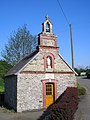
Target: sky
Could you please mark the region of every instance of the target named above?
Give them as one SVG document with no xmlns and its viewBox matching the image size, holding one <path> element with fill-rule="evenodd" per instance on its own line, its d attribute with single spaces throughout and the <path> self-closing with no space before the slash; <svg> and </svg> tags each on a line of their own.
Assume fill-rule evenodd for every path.
<svg viewBox="0 0 90 120">
<path fill-rule="evenodd" d="M 42 23 L 44 22 L 46 14 L 47 15 L 49 16 L 49 18 L 53 24 L 53 33 L 57 36 L 58 40 L 59 52 L 61 55 L 70 66 L 71 64 L 71 55 L 70 36 L 70 29 L 69 25 L 72 24 L 72 32 L 74 51 L 74 61 L 75 67 L 83 67 L 90 66 L 90 21 L 90 0 L 59 0 L 59 1 L 68 20 L 68 24 L 57 1 L 58 0 L 0 0 L 0 59 L 2 59 L 1 54 L 2 49 L 4 49 L 5 44 L 9 43 L 8 42 L 8 39 L 13 32 L 13 31 L 17 31 L 17 30 L 19 26 L 23 26 L 25 23 L 27 26 L 27 27 L 31 34 L 36 35 L 38 35 L 42 30 Z"/>
</svg>

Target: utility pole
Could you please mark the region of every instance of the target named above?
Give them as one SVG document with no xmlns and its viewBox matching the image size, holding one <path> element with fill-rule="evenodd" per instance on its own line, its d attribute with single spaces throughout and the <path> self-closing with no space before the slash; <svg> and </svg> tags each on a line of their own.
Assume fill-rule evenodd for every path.
<svg viewBox="0 0 90 120">
<path fill-rule="evenodd" d="M 72 67 L 74 70 L 74 57 L 73 46 L 72 33 L 72 25 L 70 23 L 70 35 L 71 47 L 71 53 L 72 63 Z"/>
</svg>

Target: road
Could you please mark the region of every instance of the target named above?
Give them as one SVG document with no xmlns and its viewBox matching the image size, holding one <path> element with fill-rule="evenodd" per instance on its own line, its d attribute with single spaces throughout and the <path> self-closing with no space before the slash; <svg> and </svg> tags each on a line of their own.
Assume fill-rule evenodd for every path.
<svg viewBox="0 0 90 120">
<path fill-rule="evenodd" d="M 82 78 L 77 78 L 77 81 L 83 86 L 87 89 L 87 94 L 90 94 L 90 79 Z"/>
<path fill-rule="evenodd" d="M 76 117 L 77 116 L 75 120 L 90 120 L 90 79 L 81 78 L 77 78 L 77 80 L 80 84 L 86 88 L 87 92 L 87 94 L 85 95 L 80 97 L 79 107 L 76 113 Z"/>
</svg>

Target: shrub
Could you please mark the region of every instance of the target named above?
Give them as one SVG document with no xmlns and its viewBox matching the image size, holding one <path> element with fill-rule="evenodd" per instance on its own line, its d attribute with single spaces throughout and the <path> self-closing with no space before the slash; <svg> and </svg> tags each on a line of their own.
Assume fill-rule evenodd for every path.
<svg viewBox="0 0 90 120">
<path fill-rule="evenodd" d="M 4 93 L 4 80 L 0 79 L 0 94 Z"/>
<path fill-rule="evenodd" d="M 77 85 L 78 89 L 78 95 L 80 96 L 81 95 L 85 95 L 86 93 L 86 89 L 83 87 L 78 83 Z"/>
<path fill-rule="evenodd" d="M 69 87 L 68 87 L 62 96 L 58 98 L 58 102 L 57 102 L 52 106 L 51 115 L 51 120 L 73 120 L 74 116 L 74 114 L 76 111 L 78 107 L 78 93 L 77 88 Z"/>
<path fill-rule="evenodd" d="M 55 103 L 48 107 L 44 114 L 43 114 L 39 120 L 73 120 L 74 116 L 74 114 L 76 111 L 78 107 L 78 92 L 77 88 L 72 87 L 68 87 L 65 92 L 61 95 L 60 96 L 55 102 Z M 46 117 L 43 117 L 44 116 Z"/>
<path fill-rule="evenodd" d="M 87 74 L 87 78 L 90 78 L 90 72 L 88 73 Z"/>
</svg>

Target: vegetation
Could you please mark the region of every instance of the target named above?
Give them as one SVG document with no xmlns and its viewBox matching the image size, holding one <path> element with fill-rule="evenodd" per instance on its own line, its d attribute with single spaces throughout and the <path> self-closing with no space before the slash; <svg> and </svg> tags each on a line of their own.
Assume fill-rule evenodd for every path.
<svg viewBox="0 0 90 120">
<path fill-rule="evenodd" d="M 83 87 L 78 83 L 77 85 L 78 89 L 78 95 L 80 96 L 81 95 L 85 95 L 86 93 L 86 89 Z"/>
<path fill-rule="evenodd" d="M 82 72 L 86 72 L 86 69 L 82 68 L 78 69 L 76 68 L 74 69 L 78 74 L 78 76 L 80 76 Z"/>
<path fill-rule="evenodd" d="M 90 78 L 90 69 L 87 69 L 86 74 L 87 78 Z"/>
<path fill-rule="evenodd" d="M 41 119 L 46 120 L 73 120 L 74 116 L 74 114 L 76 111 L 78 107 L 78 93 L 77 88 L 72 87 L 68 87 L 64 93 L 59 97 L 53 105 L 49 106 L 42 116 L 41 116 L 39 120 L 43 120 Z"/>
<path fill-rule="evenodd" d="M 5 45 L 5 49 L 2 50 L 1 54 L 5 61 L 10 64 L 13 65 L 14 65 L 20 60 L 24 57 L 26 56 L 36 49 L 37 43 L 37 37 L 30 34 L 29 30 L 27 29 L 26 25 L 23 26 L 18 28 L 16 32 L 13 32 L 13 33 L 8 40 L 8 44 Z"/>
<path fill-rule="evenodd" d="M 6 113 L 9 112 L 7 113 L 11 113 L 14 112 L 12 113 L 16 112 L 12 109 L 11 110 L 6 108 L 7 107 L 2 106 L 1 108 L 0 106 L 0 112 Z"/>
<path fill-rule="evenodd" d="M 90 78 L 90 67 L 87 66 L 86 68 L 79 68 L 81 69 L 76 68 L 74 69 L 78 74 L 78 76 L 81 76 L 81 73 L 84 72 L 86 73 L 87 78 Z"/>
<path fill-rule="evenodd" d="M 0 94 L 4 93 L 4 81 L 2 80 L 0 80 Z"/>
<path fill-rule="evenodd" d="M 8 44 L 5 45 L 5 49 L 2 50 L 1 54 L 4 59 L 5 60 L 0 60 L 0 93 L 3 93 L 4 91 L 4 77 L 6 73 L 10 70 L 13 65 L 14 65 L 20 60 L 24 57 L 26 56 L 35 50 L 37 45 L 37 37 L 30 34 L 29 30 L 27 29 L 26 25 L 23 26 L 18 28 L 16 32 L 13 32 L 13 33 L 8 40 Z"/>
<path fill-rule="evenodd" d="M 3 93 L 4 91 L 4 77 L 7 72 L 11 69 L 12 65 L 11 65 L 6 62 L 2 60 L 0 60 L 0 93 Z"/>
</svg>

